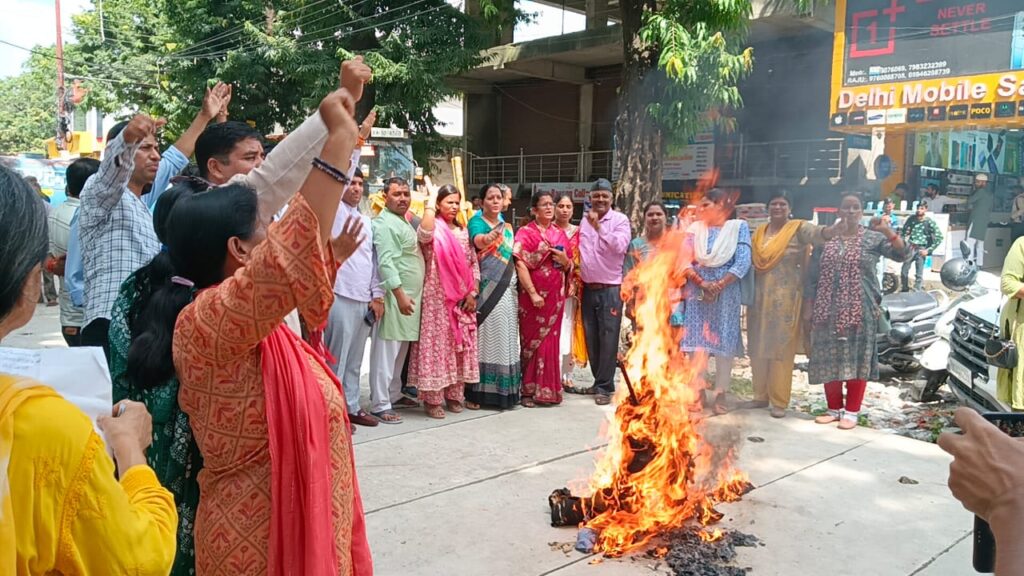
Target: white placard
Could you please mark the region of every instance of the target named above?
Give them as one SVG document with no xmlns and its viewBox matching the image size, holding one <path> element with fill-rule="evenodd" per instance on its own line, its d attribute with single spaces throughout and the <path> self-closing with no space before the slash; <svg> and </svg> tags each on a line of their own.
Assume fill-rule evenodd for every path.
<svg viewBox="0 0 1024 576">
<path fill-rule="evenodd" d="M 0 372 L 34 379 L 52 388 L 65 399 L 86 413 L 96 428 L 97 416 L 112 414 L 112 381 L 102 349 L 94 347 L 39 349 L 34 350 L 0 347 Z"/>
</svg>

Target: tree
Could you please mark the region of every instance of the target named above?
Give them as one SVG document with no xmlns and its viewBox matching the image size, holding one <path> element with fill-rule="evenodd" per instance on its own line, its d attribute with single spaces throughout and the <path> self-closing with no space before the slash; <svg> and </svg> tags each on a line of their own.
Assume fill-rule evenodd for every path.
<svg viewBox="0 0 1024 576">
<path fill-rule="evenodd" d="M 616 124 L 620 190 L 620 203 L 636 226 L 642 219 L 640 212 L 645 203 L 660 196 L 663 170 L 662 161 L 667 147 L 685 145 L 690 137 L 715 125 L 732 128 L 732 118 L 725 112 L 743 106 L 737 83 L 753 69 L 753 49 L 743 46 L 752 9 L 751 0 L 620 0 L 624 57 L 620 111 Z M 800 9 L 812 0 L 788 0 Z"/>
<path fill-rule="evenodd" d="M 263 132 L 271 132 L 278 123 L 288 129 L 298 124 L 336 84 L 339 59 L 362 53 L 376 73 L 359 108 L 362 115 L 376 105 L 382 125 L 391 124 L 410 131 L 419 165 L 427 166 L 428 155 L 439 150 L 443 141 L 435 129 L 434 105 L 454 93 L 445 83 L 445 78 L 476 65 L 485 36 L 481 20 L 468 17 L 444 0 L 358 0 L 341 5 L 333 0 L 155 0 L 104 0 L 102 18 L 97 8 L 75 18 L 76 36 L 93 63 L 137 70 L 139 81 L 156 85 L 118 87 L 118 96 L 149 112 L 169 118 L 168 133 L 181 132 L 191 119 L 208 81 L 216 79 L 233 84 L 232 119 L 252 121 Z"/>
<path fill-rule="evenodd" d="M 29 152 L 43 152 L 45 140 L 55 136 L 57 125 L 57 71 L 55 47 L 35 47 L 29 59 L 23 66 L 23 71 L 18 75 L 0 80 L 0 126 L 0 154 L 15 154 Z M 108 100 L 108 92 L 101 82 L 87 81 L 89 93 L 79 107 L 84 110 Z M 75 50 L 65 50 L 66 69 L 77 56 Z M 68 87 L 74 76 L 66 74 Z"/>
</svg>

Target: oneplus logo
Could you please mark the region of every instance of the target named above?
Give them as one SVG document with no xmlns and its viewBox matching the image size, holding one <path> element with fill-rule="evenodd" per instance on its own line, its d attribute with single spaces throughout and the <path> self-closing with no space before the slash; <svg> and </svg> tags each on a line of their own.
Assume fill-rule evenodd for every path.
<svg viewBox="0 0 1024 576">
<path fill-rule="evenodd" d="M 947 108 L 944 106 L 933 106 L 928 109 L 928 121 L 942 121 L 946 120 L 947 114 Z"/>
<path fill-rule="evenodd" d="M 852 13 L 851 18 L 849 36 L 851 40 L 849 56 L 851 59 L 889 55 L 895 53 L 896 25 L 898 15 L 907 11 L 907 7 L 902 5 L 900 0 L 890 0 L 890 5 L 882 10 L 873 9 Z M 880 32 L 886 36 L 885 40 L 880 39 Z"/>
</svg>

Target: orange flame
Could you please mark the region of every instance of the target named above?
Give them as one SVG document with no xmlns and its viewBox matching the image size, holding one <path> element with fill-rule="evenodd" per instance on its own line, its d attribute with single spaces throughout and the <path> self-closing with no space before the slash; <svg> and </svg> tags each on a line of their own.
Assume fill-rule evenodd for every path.
<svg viewBox="0 0 1024 576">
<path fill-rule="evenodd" d="M 692 519 L 706 525 L 720 520 L 722 515 L 713 509 L 716 503 L 739 499 L 747 485 L 745 476 L 733 468 L 731 450 L 718 450 L 705 439 L 702 411 L 703 372 L 707 357 L 702 353 L 684 355 L 679 349 L 681 330 L 670 325 L 669 318 L 684 282 L 682 272 L 692 259 L 692 254 L 684 253 L 683 228 L 667 231 L 652 256 L 632 271 L 622 287 L 625 295 L 635 294 L 635 315 L 638 328 L 624 362 L 638 401 L 634 404 L 624 383 L 617 391 L 617 409 L 608 426 L 608 448 L 600 455 L 588 485 L 592 495 L 584 500 L 589 521 L 585 524 L 599 533 L 595 550 L 614 557 L 646 545 L 654 536 L 680 527 Z"/>
<path fill-rule="evenodd" d="M 698 536 L 702 541 L 710 543 L 721 539 L 725 534 L 719 529 L 715 529 L 709 532 L 705 530 L 698 532 Z"/>
</svg>

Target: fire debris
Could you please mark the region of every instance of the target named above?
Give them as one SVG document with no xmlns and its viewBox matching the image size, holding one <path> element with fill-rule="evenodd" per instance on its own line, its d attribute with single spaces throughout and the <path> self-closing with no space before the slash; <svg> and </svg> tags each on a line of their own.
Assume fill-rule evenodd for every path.
<svg viewBox="0 0 1024 576">
<path fill-rule="evenodd" d="M 764 545 L 756 536 L 734 531 L 723 533 L 715 540 L 707 541 L 707 530 L 690 528 L 674 532 L 667 536 L 668 550 L 663 558 L 675 576 L 746 576 L 752 569 L 748 567 L 738 567 L 733 564 L 737 556 L 736 547 L 755 547 Z M 653 557 L 659 557 L 660 547 L 647 553 Z"/>
<path fill-rule="evenodd" d="M 686 226 L 667 232 L 654 254 L 632 270 L 623 283 L 623 293 L 632 296 L 637 327 L 628 352 L 620 361 L 624 385 L 616 398 L 617 406 L 608 427 L 608 446 L 599 456 L 585 491 L 574 497 L 567 489 L 558 490 L 549 497 L 552 525 L 583 525 L 585 538 L 577 543 L 577 549 L 591 549 L 611 558 L 642 548 L 654 539 L 678 529 L 692 521 L 708 527 L 723 517 L 714 507 L 719 503 L 737 501 L 752 487 L 735 465 L 735 448 L 741 440 L 739 435 L 724 444 L 708 437 L 703 413 L 704 390 L 708 387 L 703 377 L 708 357 L 703 353 L 684 354 L 680 350 L 681 329 L 669 322 L 685 279 L 682 263 L 694 261 L 683 236 Z M 710 540 L 712 531 L 704 534 Z"/>
</svg>

